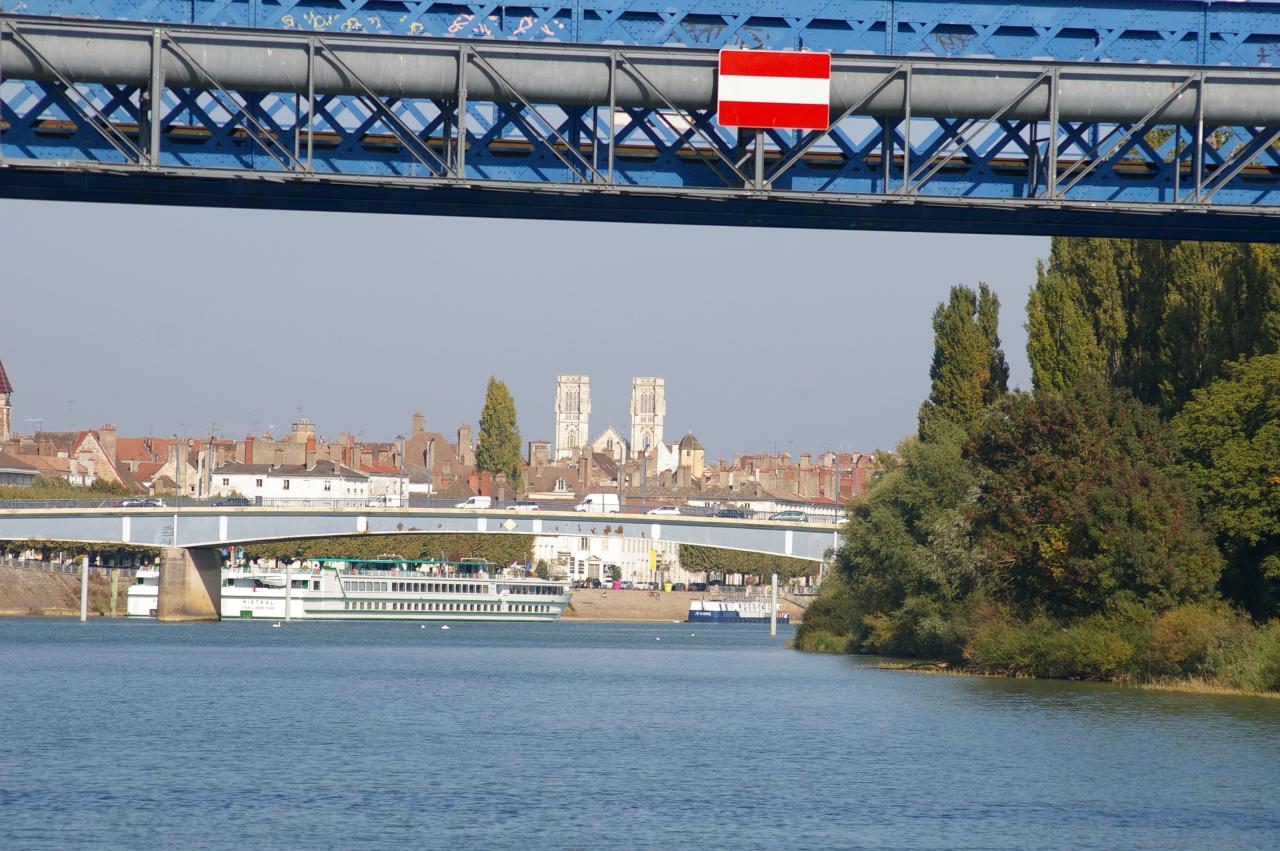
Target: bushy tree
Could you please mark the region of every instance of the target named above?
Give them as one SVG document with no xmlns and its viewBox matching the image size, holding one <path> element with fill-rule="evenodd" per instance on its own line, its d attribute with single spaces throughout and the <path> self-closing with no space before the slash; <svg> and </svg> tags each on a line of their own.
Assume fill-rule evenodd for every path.
<svg viewBox="0 0 1280 851">
<path fill-rule="evenodd" d="M 778 573 L 780 581 L 796 576 L 810 576 L 817 573 L 818 562 L 791 557 L 687 544 L 680 544 L 680 568 L 691 573 L 701 573 L 706 575 L 735 573 L 762 577 L 767 580 L 771 574 Z"/>
<path fill-rule="evenodd" d="M 968 430 L 976 425 L 984 407 L 1007 391 L 1008 369 L 998 338 L 998 297 L 984 284 L 980 284 L 978 292 L 964 286 L 952 287 L 947 303 L 939 305 L 933 316 L 935 347 L 930 371 L 931 393 L 918 414 L 921 438 L 931 438 L 939 421 L 948 420 Z"/>
<path fill-rule="evenodd" d="M 864 499 L 853 503 L 836 566 L 848 590 L 847 601 L 852 608 L 849 627 L 856 649 L 895 655 L 956 657 L 964 639 L 951 621 L 980 583 L 981 563 L 970 539 L 970 517 L 978 492 L 976 469 L 961 455 L 966 432 L 953 422 L 937 421 L 930 441 L 909 439 L 899 446 L 898 455 L 881 458 L 883 472 L 873 483 Z"/>
<path fill-rule="evenodd" d="M 1225 376 L 1198 391 L 1173 421 L 1188 476 L 1198 488 L 1208 522 L 1216 532 L 1228 564 L 1223 580 L 1223 591 L 1258 618 L 1280 617 L 1280 353 L 1240 360 L 1227 366 Z"/>
<path fill-rule="evenodd" d="M 480 418 L 479 431 L 479 444 L 476 451 L 476 467 L 478 471 L 505 474 L 512 489 L 518 493 L 523 490 L 521 467 L 521 443 L 514 402 L 505 384 L 491 376 L 488 385 L 485 404 Z"/>
<path fill-rule="evenodd" d="M 974 517 L 974 533 L 985 560 L 986 585 L 992 596 L 1026 614 L 1042 609 L 1055 616 L 1076 617 L 1104 610 L 1116 598 L 1136 599 L 1158 611 L 1211 596 L 1221 572 L 1221 559 L 1179 474 L 1171 429 L 1150 409 L 1123 392 L 1095 384 L 1078 384 L 1062 393 L 1013 394 L 990 410 L 966 454 L 981 467 L 981 494 Z"/>
<path fill-rule="evenodd" d="M 352 537 L 329 537 L 272 541 L 247 544 L 244 548 L 245 556 L 251 559 L 265 558 L 278 559 L 335 558 L 371 559 L 391 555 L 413 560 L 443 559 L 453 561 L 471 558 L 486 559 L 504 567 L 514 562 L 527 563 L 532 559 L 533 535 L 511 534 L 455 533 L 414 533 L 411 529 L 408 533 L 364 535 Z"/>
</svg>

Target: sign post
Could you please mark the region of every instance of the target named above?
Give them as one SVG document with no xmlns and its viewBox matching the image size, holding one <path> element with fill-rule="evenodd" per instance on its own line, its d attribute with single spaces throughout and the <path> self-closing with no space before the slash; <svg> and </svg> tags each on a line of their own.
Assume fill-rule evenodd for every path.
<svg viewBox="0 0 1280 851">
<path fill-rule="evenodd" d="M 754 130 L 754 164 L 753 189 L 765 189 L 764 134 L 765 129 L 828 130 L 830 117 L 830 54 L 784 51 L 722 49 L 719 54 L 719 71 L 717 93 L 718 120 L 722 126 Z"/>
</svg>

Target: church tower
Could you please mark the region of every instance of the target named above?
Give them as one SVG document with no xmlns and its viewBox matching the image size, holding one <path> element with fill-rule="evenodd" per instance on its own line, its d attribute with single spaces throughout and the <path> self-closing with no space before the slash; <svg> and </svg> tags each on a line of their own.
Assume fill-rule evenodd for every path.
<svg viewBox="0 0 1280 851">
<path fill-rule="evenodd" d="M 589 444 L 589 415 L 591 410 L 589 377 L 584 375 L 558 375 L 557 379 L 555 407 L 556 419 L 556 442 L 555 459 L 577 458 L 583 446 Z"/>
<path fill-rule="evenodd" d="M 635 377 L 632 381 L 630 446 L 633 453 L 641 454 L 663 440 L 664 421 L 666 412 L 665 393 L 665 379 L 656 377 Z"/>
<path fill-rule="evenodd" d="M 10 400 L 13 389 L 6 373 L 2 362 L 0 362 L 0 451 L 10 438 L 12 429 L 12 409 Z"/>
</svg>

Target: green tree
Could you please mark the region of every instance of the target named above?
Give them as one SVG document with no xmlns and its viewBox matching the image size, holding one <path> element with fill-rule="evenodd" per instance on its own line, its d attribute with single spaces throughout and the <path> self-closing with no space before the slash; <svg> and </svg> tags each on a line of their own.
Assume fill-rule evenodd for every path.
<svg viewBox="0 0 1280 851">
<path fill-rule="evenodd" d="M 955 422 L 936 422 L 931 441 L 907 440 L 898 447 L 898 456 L 881 456 L 882 474 L 876 478 L 865 497 L 853 504 L 835 566 L 848 591 L 843 597 L 851 607 L 849 629 L 855 649 L 892 655 L 957 657 L 964 641 L 952 622 L 981 581 L 981 561 L 971 541 L 970 518 L 978 492 L 976 468 L 961 455 L 966 433 Z"/>
<path fill-rule="evenodd" d="M 1166 417 L 1176 413 L 1196 389 L 1221 374 L 1225 364 L 1241 356 L 1280 351 L 1280 247 L 1265 245 L 1101 239 L 1054 238 L 1047 267 L 1040 269 L 1028 303 L 1028 353 L 1036 389 L 1060 392 L 1075 378 L 1093 379 L 1097 374 L 1113 386 L 1127 388 L 1141 401 L 1157 406 Z"/>
<path fill-rule="evenodd" d="M 1239 360 L 1227 366 L 1225 376 L 1198 391 L 1173 421 L 1188 476 L 1198 488 L 1206 518 L 1216 533 L 1228 564 L 1222 580 L 1224 593 L 1261 619 L 1280 616 L 1280 353 Z"/>
<path fill-rule="evenodd" d="M 816 574 L 820 563 L 798 558 L 688 544 L 680 544 L 680 566 L 687 572 L 704 574 L 709 578 L 711 574 L 722 574 L 737 573 L 757 576 L 767 580 L 772 573 L 777 573 L 782 581 L 795 576 L 811 576 Z"/>
<path fill-rule="evenodd" d="M 478 471 L 505 474 L 510 485 L 517 494 L 523 491 L 521 467 L 521 443 L 514 402 L 505 384 L 491 376 L 488 385 L 485 404 L 480 418 L 479 431 L 479 442 L 476 452 L 476 467 Z"/>
<path fill-rule="evenodd" d="M 1028 358 L 1031 366 L 1033 386 L 1036 391 L 1061 392 L 1077 381 L 1083 379 L 1096 382 L 1110 379 L 1103 352 L 1087 317 L 1082 294 L 1072 279 L 1058 268 L 1046 268 L 1043 263 L 1037 263 L 1037 284 L 1031 291 L 1027 306 Z"/>
<path fill-rule="evenodd" d="M 272 541 L 244 545 L 245 555 L 251 559 L 264 558 L 281 559 L 335 558 L 371 559 L 393 555 L 412 560 L 443 559 L 453 561 L 473 558 L 490 560 L 502 568 L 512 563 L 527 563 L 532 557 L 533 536 L 514 534 L 454 533 L 423 533 L 410 529 L 407 533 L 342 536 Z"/>
<path fill-rule="evenodd" d="M 1125 391 L 1081 383 L 1062 393 L 1011 394 L 988 415 L 965 453 L 981 467 L 981 493 L 973 516 L 974 536 L 983 555 L 985 585 L 993 598 L 1013 605 L 1024 617 L 1042 609 L 1057 617 L 1079 617 L 1101 611 L 1118 599 L 1131 598 L 1160 612 L 1178 604 L 1210 598 L 1221 573 L 1221 560 L 1180 475 L 1171 428 Z"/>
<path fill-rule="evenodd" d="M 931 394 L 920 409 L 919 426 L 921 438 L 930 439 L 940 420 L 949 420 L 968 430 L 976 426 L 984 407 L 1007 392 L 1008 369 L 998 338 L 998 297 L 984 284 L 980 284 L 978 293 L 966 286 L 953 286 L 947 303 L 939 305 L 933 316 L 935 347 L 930 372 Z"/>
</svg>

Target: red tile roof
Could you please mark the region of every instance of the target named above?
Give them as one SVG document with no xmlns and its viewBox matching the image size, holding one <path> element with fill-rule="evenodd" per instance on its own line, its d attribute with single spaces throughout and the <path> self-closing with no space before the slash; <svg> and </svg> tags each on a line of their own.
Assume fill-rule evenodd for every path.
<svg viewBox="0 0 1280 851">
<path fill-rule="evenodd" d="M 5 394 L 14 392 L 13 388 L 5 371 L 2 361 L 0 361 L 0 392 Z"/>
</svg>

